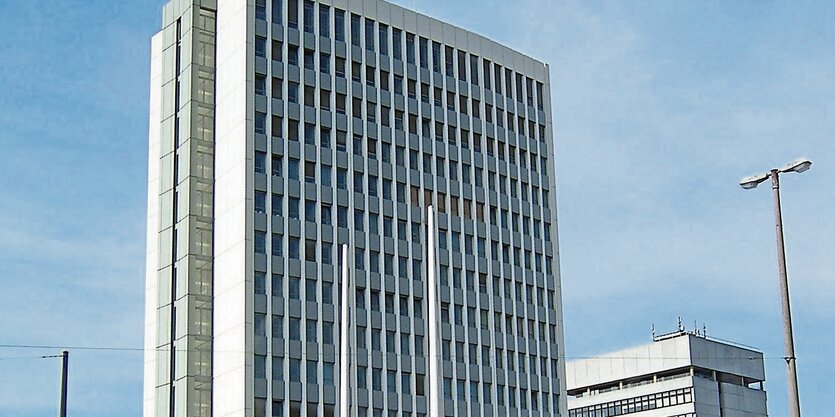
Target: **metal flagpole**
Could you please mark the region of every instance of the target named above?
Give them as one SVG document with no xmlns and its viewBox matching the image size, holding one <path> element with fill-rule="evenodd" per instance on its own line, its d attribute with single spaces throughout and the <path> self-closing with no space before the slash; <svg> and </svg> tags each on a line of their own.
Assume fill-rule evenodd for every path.
<svg viewBox="0 0 835 417">
<path fill-rule="evenodd" d="M 435 214 L 433 207 L 429 205 L 427 215 L 428 232 L 427 239 L 427 284 L 428 288 L 427 293 L 428 307 L 428 339 L 429 345 L 428 360 L 429 364 L 428 374 L 429 388 L 428 417 L 441 417 L 439 389 L 440 384 L 439 375 L 440 375 L 438 363 L 439 359 L 438 348 L 437 307 L 436 251 Z"/>
<path fill-rule="evenodd" d="M 348 244 L 342 244 L 341 301 L 340 344 L 340 377 L 339 381 L 340 385 L 339 389 L 340 413 L 341 417 L 349 417 L 350 413 L 349 404 L 349 375 L 350 357 L 349 334 L 350 321 L 349 320 L 349 282 L 350 282 L 348 258 Z"/>
</svg>

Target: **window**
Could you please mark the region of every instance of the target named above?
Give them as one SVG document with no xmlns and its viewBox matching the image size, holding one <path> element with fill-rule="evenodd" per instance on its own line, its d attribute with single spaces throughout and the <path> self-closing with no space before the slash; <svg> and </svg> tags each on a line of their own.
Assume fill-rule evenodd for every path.
<svg viewBox="0 0 835 417">
<path fill-rule="evenodd" d="M 376 85 L 376 72 L 374 68 L 370 66 L 366 66 L 366 85 L 371 86 L 373 86 L 372 87 Z M 373 103 L 369 102 L 368 103 L 369 105 L 373 105 Z"/>
<path fill-rule="evenodd" d="M 316 106 L 315 105 L 315 88 L 311 86 L 305 86 L 304 91 L 304 102 L 305 106 L 312 107 Z"/>
<path fill-rule="evenodd" d="M 355 251 L 355 268 L 361 270 L 365 269 L 364 266 L 364 250 L 360 249 L 359 249 Z"/>
<path fill-rule="evenodd" d="M 261 173 L 266 174 L 266 163 L 267 153 L 258 151 L 255 154 L 255 173 Z"/>
<path fill-rule="evenodd" d="M 298 29 L 298 0 L 288 0 L 288 26 L 294 29 Z"/>
<path fill-rule="evenodd" d="M 444 398 L 448 400 L 452 400 L 453 398 L 452 387 L 452 379 L 450 378 L 445 378 L 447 377 L 443 378 L 443 392 Z"/>
<path fill-rule="evenodd" d="M 353 139 L 352 148 L 353 154 L 359 156 L 363 156 L 363 141 L 362 136 L 356 135 L 355 135 Z"/>
<path fill-rule="evenodd" d="M 267 39 L 264 37 L 256 36 L 255 43 L 255 56 L 258 57 L 266 58 L 266 49 Z"/>
<path fill-rule="evenodd" d="M 271 117 L 272 121 L 271 132 L 272 137 L 279 139 L 283 138 L 283 118 L 276 116 Z"/>
<path fill-rule="evenodd" d="M 304 220 L 311 222 L 316 222 L 316 201 L 312 200 L 304 200 Z"/>
<path fill-rule="evenodd" d="M 325 362 L 322 369 L 323 377 L 323 382 L 325 385 L 329 385 L 333 386 L 335 384 L 334 375 L 334 363 Z M 327 344 L 332 344 L 332 330 L 330 335 L 331 343 Z M 332 323 L 328 323 L 332 329 Z M 328 405 L 325 405 L 327 410 Z"/>
<path fill-rule="evenodd" d="M 338 189 L 347 190 L 347 170 L 342 168 L 338 168 L 337 171 L 337 187 Z"/>
<path fill-rule="evenodd" d="M 371 52 L 375 52 L 375 44 L 374 39 L 375 41 L 374 30 L 374 21 L 366 18 L 365 21 L 365 49 Z"/>
<path fill-rule="evenodd" d="M 321 165 L 320 170 L 320 182 L 323 187 L 331 187 L 331 174 L 332 168 L 327 165 Z"/>
<path fill-rule="evenodd" d="M 406 57 L 407 63 L 412 65 L 416 64 L 415 59 L 415 35 L 407 32 L 406 37 Z"/>
<path fill-rule="evenodd" d="M 444 59 L 445 66 L 445 75 L 449 77 L 454 77 L 454 49 L 449 46 L 445 46 L 445 61 Z"/>
<path fill-rule="evenodd" d="M 347 222 L 348 222 L 347 217 L 348 216 L 347 211 L 347 207 L 343 206 L 338 206 L 337 211 L 337 223 L 338 227 L 343 227 L 347 228 L 348 227 Z"/>
<path fill-rule="evenodd" d="M 379 233 L 379 225 L 378 227 L 379 219 L 379 215 L 375 213 L 369 213 L 369 219 L 368 221 L 369 231 L 371 234 L 378 235 Z"/>
<path fill-rule="evenodd" d="M 266 133 L 266 120 L 267 116 L 266 113 L 256 112 L 255 117 L 255 133 L 264 134 Z"/>
<path fill-rule="evenodd" d="M 393 27 L 392 34 L 392 42 L 393 56 L 395 59 L 402 60 L 401 40 L 402 36 L 402 31 Z"/>
<path fill-rule="evenodd" d="M 314 51 L 305 48 L 303 56 L 304 68 L 311 71 L 315 70 L 315 64 Z"/>
<path fill-rule="evenodd" d="M 333 256 L 331 252 L 331 247 L 330 243 L 324 242 L 323 241 L 321 250 L 322 252 L 322 264 L 327 265 L 329 265 L 333 263 Z"/>
<path fill-rule="evenodd" d="M 383 199 L 392 201 L 392 184 L 391 180 L 383 180 L 382 185 L 382 191 Z"/>
<path fill-rule="evenodd" d="M 259 253 L 262 254 L 266 253 L 266 232 L 256 231 L 255 234 L 254 249 L 255 253 Z"/>
<path fill-rule="evenodd" d="M 320 53 L 319 67 L 319 71 L 324 74 L 330 74 L 330 54 Z"/>
<path fill-rule="evenodd" d="M 291 236 L 288 240 L 288 256 L 292 259 L 300 259 L 300 239 L 296 237 Z"/>
<path fill-rule="evenodd" d="M 281 235 L 277 233 L 273 233 L 272 238 L 272 256 L 282 256 L 281 250 L 284 243 L 284 239 L 282 239 Z"/>
<path fill-rule="evenodd" d="M 299 160 L 291 157 L 288 161 L 288 178 L 292 180 L 299 180 Z"/>
<path fill-rule="evenodd" d="M 266 294 L 266 273 L 256 271 L 254 279 L 254 290 L 255 294 L 264 295 Z"/>
<path fill-rule="evenodd" d="M 304 0 L 304 31 L 308 33 L 314 33 L 314 3 L 308 0 Z"/>
<path fill-rule="evenodd" d="M 393 236 L 393 219 L 390 217 L 384 217 L 383 222 L 383 233 L 385 237 L 392 238 Z"/>
<path fill-rule="evenodd" d="M 334 18 L 335 22 L 334 29 L 335 35 L 335 39 L 338 41 L 345 42 L 345 12 L 339 9 L 335 9 Z"/>
<path fill-rule="evenodd" d="M 389 80 L 389 72 L 382 70 L 380 72 L 380 88 L 384 91 L 388 92 L 390 91 Z"/>
<path fill-rule="evenodd" d="M 260 74 L 256 74 L 255 81 L 255 93 L 258 95 L 266 95 L 266 76 Z"/>
<path fill-rule="evenodd" d="M 470 75 L 472 84 L 479 85 L 479 75 L 478 70 L 479 64 L 478 66 L 479 57 L 474 55 L 470 55 Z M 487 72 L 485 70 L 485 75 Z"/>
<path fill-rule="evenodd" d="M 388 45 L 388 26 L 383 24 L 379 24 L 378 28 L 379 38 L 379 47 L 381 55 L 387 56 L 389 54 Z"/>
<path fill-rule="evenodd" d="M 300 219 L 300 202 L 299 198 L 289 197 L 288 200 L 288 214 L 289 218 L 294 219 Z"/>
<path fill-rule="evenodd" d="M 288 333 L 290 340 L 301 341 L 300 319 L 296 318 L 290 318 L 289 320 Z M 292 368 L 290 374 L 291 376 L 291 380 L 294 380 L 293 373 L 294 375 Z M 291 363 L 291 369 L 292 367 L 292 361 Z"/>
<path fill-rule="evenodd" d="M 330 9 L 327 5 L 319 4 L 319 26 L 320 36 L 325 37 L 330 37 L 330 17 Z"/>
<path fill-rule="evenodd" d="M 441 73 L 441 47 L 440 43 L 432 41 L 432 68 L 434 72 Z"/>
<path fill-rule="evenodd" d="M 457 72 L 458 70 L 458 79 L 462 81 L 467 81 L 467 57 L 466 52 L 459 50 L 458 53 Z"/>
<path fill-rule="evenodd" d="M 321 205 L 321 209 L 320 213 L 321 217 L 321 221 L 322 225 L 326 225 L 330 226 L 332 224 L 331 213 L 331 206 L 327 205 Z"/>
<path fill-rule="evenodd" d="M 361 27 L 361 16 L 351 13 L 351 43 L 353 46 L 360 47 L 360 41 L 361 37 L 360 33 Z"/>
<path fill-rule="evenodd" d="M 288 282 L 288 295 L 290 299 L 295 300 L 301 300 L 300 278 L 296 277 L 291 277 Z"/>
<path fill-rule="evenodd" d="M 316 163 L 307 161 L 305 163 L 305 182 L 310 183 L 316 183 Z"/>
<path fill-rule="evenodd" d="M 283 88 L 282 80 L 278 78 L 271 78 L 271 92 L 272 98 L 277 99 L 281 99 L 283 96 L 282 90 Z M 275 120 L 282 120 L 278 117 L 274 117 L 273 127 L 274 133 L 273 131 L 273 136 L 281 136 L 281 132 L 275 133 Z"/>
<path fill-rule="evenodd" d="M 363 174 L 355 171 L 353 177 L 354 182 L 353 187 L 354 192 L 359 193 L 364 193 L 363 184 Z"/>
<path fill-rule="evenodd" d="M 362 210 L 356 209 L 354 215 L 354 228 L 358 231 L 364 231 L 364 213 Z"/>
</svg>

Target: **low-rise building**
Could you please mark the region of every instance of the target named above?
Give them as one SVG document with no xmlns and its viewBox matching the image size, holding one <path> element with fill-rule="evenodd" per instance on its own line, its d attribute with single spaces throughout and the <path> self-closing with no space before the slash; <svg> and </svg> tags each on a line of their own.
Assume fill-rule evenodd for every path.
<svg viewBox="0 0 835 417">
<path fill-rule="evenodd" d="M 637 417 L 767 417 L 763 354 L 751 348 L 707 337 L 703 333 L 686 331 L 680 328 L 678 332 L 654 337 L 651 344 L 566 363 L 569 417 L 609 417 L 626 415 Z"/>
</svg>

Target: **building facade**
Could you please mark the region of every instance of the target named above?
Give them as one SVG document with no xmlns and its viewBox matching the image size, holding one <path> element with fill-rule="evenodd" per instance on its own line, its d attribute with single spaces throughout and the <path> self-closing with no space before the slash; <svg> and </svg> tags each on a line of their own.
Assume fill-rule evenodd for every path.
<svg viewBox="0 0 835 417">
<path fill-rule="evenodd" d="M 618 416 L 651 417 L 767 417 L 766 394 L 763 388 L 764 376 L 763 353 L 728 342 L 711 339 L 697 332 L 680 331 L 655 338 L 653 343 L 592 358 L 568 362 L 566 366 L 569 417 L 611 417 Z"/>
<path fill-rule="evenodd" d="M 430 417 L 428 393 L 437 387 L 439 408 L 445 416 L 565 416 L 562 313 L 557 240 L 553 142 L 547 65 L 480 36 L 380 0 L 173 0 L 163 8 L 163 29 L 152 39 L 144 413 L 145 417 L 182 417 L 345 416 L 338 408 L 340 329 L 348 325 L 351 417 Z M 350 317 L 339 317 L 341 245 L 348 245 Z M 437 316 L 437 340 L 428 341 L 429 309 Z M 438 215 L 430 248 L 427 221 L 430 205 Z M 427 284 L 437 285 L 437 304 L 427 303 Z M 437 361 L 438 375 L 427 374 L 432 360 Z M 429 344 L 434 342 L 440 355 L 429 357 Z"/>
</svg>

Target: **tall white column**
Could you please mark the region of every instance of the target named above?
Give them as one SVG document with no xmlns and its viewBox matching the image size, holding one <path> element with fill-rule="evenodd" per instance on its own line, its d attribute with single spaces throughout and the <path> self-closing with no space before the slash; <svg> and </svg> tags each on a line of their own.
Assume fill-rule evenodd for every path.
<svg viewBox="0 0 835 417">
<path fill-rule="evenodd" d="M 350 284 L 348 250 L 348 245 L 343 243 L 342 248 L 341 281 L 341 298 L 340 337 L 340 367 L 339 390 L 339 404 L 340 416 L 345 417 L 349 417 L 350 413 L 349 405 L 350 401 L 349 385 L 350 354 L 349 335 L 350 325 L 349 316 Z"/>
<path fill-rule="evenodd" d="M 429 386 L 428 417 L 441 417 L 441 398 L 439 394 L 439 387 L 441 383 L 439 367 L 438 339 L 437 310 L 437 288 L 435 214 L 433 206 L 429 205 L 427 212 L 427 222 L 428 226 L 427 241 L 427 279 L 428 341 L 429 345 L 428 360 L 428 376 Z"/>
</svg>

